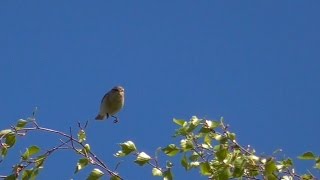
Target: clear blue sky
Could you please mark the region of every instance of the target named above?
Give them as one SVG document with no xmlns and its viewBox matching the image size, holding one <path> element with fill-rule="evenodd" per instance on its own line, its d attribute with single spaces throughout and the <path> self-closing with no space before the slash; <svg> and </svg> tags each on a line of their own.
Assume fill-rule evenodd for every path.
<svg viewBox="0 0 320 180">
<path fill-rule="evenodd" d="M 156 148 L 177 141 L 171 137 L 176 127 L 172 122 L 173 117 L 188 119 L 193 115 L 210 119 L 217 119 L 223 115 L 227 123 L 231 125 L 231 130 L 237 133 L 240 143 L 244 145 L 249 144 L 257 150 L 258 154 L 270 154 L 278 148 L 282 148 L 286 156 L 295 157 L 308 150 L 320 153 L 319 129 L 320 125 L 320 34 L 320 5 L 319 1 L 190 1 L 102 1 L 13 1 L 1 0 L 0 5 L 0 128 L 4 129 L 15 123 L 17 119 L 28 117 L 35 106 L 39 107 L 38 120 L 40 125 L 68 132 L 70 125 L 75 131 L 78 121 L 91 120 L 88 128 L 88 140 L 94 152 L 99 156 L 112 168 L 120 161 L 124 160 L 118 170 L 125 179 L 151 179 L 150 167 L 136 167 L 131 159 L 117 159 L 112 156 L 118 149 L 117 143 L 129 140 L 134 141 L 140 150 L 153 155 Z M 97 122 L 92 120 L 96 115 L 102 95 L 115 85 L 123 85 L 126 91 L 126 101 L 124 109 L 119 114 L 121 122 L 115 125 L 111 121 Z M 53 155 L 46 163 L 39 179 L 84 179 L 91 167 L 74 177 L 73 173 L 77 158 L 72 153 L 65 151 Z M 25 147 L 35 143 L 47 149 L 59 143 L 57 137 L 38 133 L 33 133 L 18 140 L 16 149 L 9 155 L 8 160 L 0 164 L 0 174 L 8 172 L 12 164 L 18 161 L 17 153 L 23 152 Z M 187 174 L 177 164 L 174 169 L 175 179 L 200 179 L 197 170 Z M 297 171 L 304 172 L 311 164 L 301 162 Z M 166 162 L 164 156 L 160 162 Z"/>
</svg>

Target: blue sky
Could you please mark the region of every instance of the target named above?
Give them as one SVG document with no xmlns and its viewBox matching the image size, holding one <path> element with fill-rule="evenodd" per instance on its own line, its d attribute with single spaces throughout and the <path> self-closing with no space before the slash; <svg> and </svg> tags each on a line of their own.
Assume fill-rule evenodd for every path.
<svg viewBox="0 0 320 180">
<path fill-rule="evenodd" d="M 172 122 L 173 117 L 187 119 L 193 115 L 210 119 L 217 119 L 222 115 L 230 126 L 230 130 L 237 133 L 240 143 L 244 145 L 249 144 L 257 150 L 258 154 L 270 154 L 275 150 L 281 148 L 286 156 L 295 157 L 308 150 L 319 153 L 320 101 L 320 44 L 319 1 L 313 1 L 189 1 L 137 1 L 133 2 L 111 1 L 63 1 L 0 1 L 0 80 L 1 84 L 0 105 L 0 128 L 4 129 L 15 123 L 17 119 L 29 117 L 36 105 L 39 109 L 37 116 L 40 125 L 67 132 L 70 126 L 76 131 L 77 123 L 90 120 L 88 131 L 88 140 L 94 152 L 99 156 L 112 168 L 120 161 L 124 160 L 118 170 L 125 179 L 151 179 L 150 167 L 136 167 L 131 159 L 117 159 L 112 156 L 118 149 L 117 143 L 129 140 L 134 141 L 140 150 L 153 155 L 156 148 L 177 141 L 171 137 L 176 127 Z M 126 100 L 124 109 L 119 114 L 121 122 L 115 125 L 110 121 L 98 122 L 91 120 L 96 116 L 101 98 L 113 85 L 123 85 L 126 91 Z M 41 179 L 84 179 L 90 168 L 76 176 L 72 174 L 78 157 L 66 151 L 53 155 L 47 162 L 45 168 L 40 175 Z M 15 150 L 9 154 L 8 160 L 0 164 L 1 173 L 8 172 L 12 164 L 18 161 L 17 154 L 24 151 L 25 147 L 35 143 L 47 149 L 60 143 L 56 136 L 34 133 L 20 139 Z M 200 179 L 197 170 L 187 174 L 177 165 L 174 170 L 176 179 Z M 312 165 L 308 163 L 299 163 L 298 171 L 304 172 Z M 164 156 L 160 161 L 165 163 Z"/>
</svg>

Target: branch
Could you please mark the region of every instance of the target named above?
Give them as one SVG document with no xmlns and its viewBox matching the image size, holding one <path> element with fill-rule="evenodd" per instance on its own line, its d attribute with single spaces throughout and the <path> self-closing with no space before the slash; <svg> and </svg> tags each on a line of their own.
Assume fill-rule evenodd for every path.
<svg viewBox="0 0 320 180">
<path fill-rule="evenodd" d="M 88 154 L 79 153 L 79 150 L 75 147 L 75 143 L 84 149 L 86 149 L 85 145 L 77 139 L 76 139 L 72 136 L 72 132 L 70 127 L 70 134 L 67 134 L 63 132 L 52 129 L 39 126 L 37 122 L 36 122 L 34 118 L 33 117 L 31 121 L 34 126 L 34 127 L 19 128 L 19 129 L 12 127 L 12 130 L 17 133 L 19 133 L 23 132 L 24 134 L 29 132 L 30 131 L 41 131 L 60 135 L 61 136 L 68 138 L 68 140 L 66 141 L 59 140 L 63 143 L 58 146 L 46 152 L 47 156 L 48 156 L 58 149 L 71 149 L 80 154 L 84 157 L 89 159 L 91 164 L 96 165 L 103 169 L 104 170 L 111 176 L 117 176 L 120 180 L 124 179 L 117 174 L 119 173 L 114 172 L 108 168 L 108 166 L 94 153 L 91 150 L 87 152 Z M 62 148 L 65 144 L 68 148 Z M 87 127 L 87 122 L 83 128 Z M 2 136 L 1 136 L 0 140 L 2 140 L 2 138 L 6 135 Z M 71 146 L 68 145 L 68 143 L 71 143 Z M 78 126 L 82 129 L 80 125 Z"/>
</svg>

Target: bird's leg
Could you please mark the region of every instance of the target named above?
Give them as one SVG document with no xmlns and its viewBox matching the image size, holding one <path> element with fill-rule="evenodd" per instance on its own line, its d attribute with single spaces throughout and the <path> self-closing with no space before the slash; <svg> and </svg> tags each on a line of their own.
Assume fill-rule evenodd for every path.
<svg viewBox="0 0 320 180">
<path fill-rule="evenodd" d="M 111 116 L 116 119 L 112 122 L 117 123 L 119 122 L 118 117 L 114 116 Z"/>
</svg>

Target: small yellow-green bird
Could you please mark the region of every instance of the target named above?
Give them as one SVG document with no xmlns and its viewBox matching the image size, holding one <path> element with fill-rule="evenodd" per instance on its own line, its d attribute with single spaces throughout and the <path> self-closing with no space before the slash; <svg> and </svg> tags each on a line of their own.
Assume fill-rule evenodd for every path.
<svg viewBox="0 0 320 180">
<path fill-rule="evenodd" d="M 124 105 L 124 88 L 121 86 L 114 86 L 110 91 L 105 94 L 101 101 L 100 110 L 99 114 L 97 115 L 95 119 L 98 120 L 103 120 L 110 117 L 110 116 L 114 118 L 115 118 L 114 123 L 116 123 L 118 122 L 118 118 L 115 116 L 114 115 L 121 110 Z"/>
</svg>

